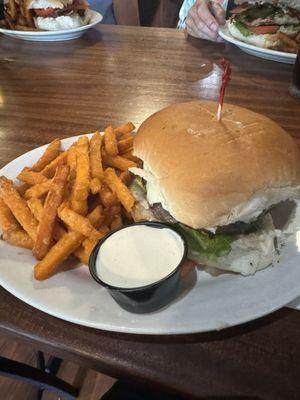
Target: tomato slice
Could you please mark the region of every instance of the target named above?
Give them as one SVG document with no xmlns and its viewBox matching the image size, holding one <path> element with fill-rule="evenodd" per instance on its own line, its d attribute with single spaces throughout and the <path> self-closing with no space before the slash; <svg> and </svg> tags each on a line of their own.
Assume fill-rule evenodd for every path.
<svg viewBox="0 0 300 400">
<path fill-rule="evenodd" d="M 49 8 L 41 9 L 43 8 L 39 9 L 34 9 L 35 13 L 39 16 L 44 16 L 42 17 L 48 16 L 54 13 L 57 9 L 55 8 L 47 7 Z"/>
<path fill-rule="evenodd" d="M 279 26 L 277 25 L 267 25 L 265 26 L 259 26 L 255 27 L 251 26 L 247 26 L 247 29 L 254 33 L 259 34 L 273 34 L 277 32 L 279 28 Z"/>
</svg>

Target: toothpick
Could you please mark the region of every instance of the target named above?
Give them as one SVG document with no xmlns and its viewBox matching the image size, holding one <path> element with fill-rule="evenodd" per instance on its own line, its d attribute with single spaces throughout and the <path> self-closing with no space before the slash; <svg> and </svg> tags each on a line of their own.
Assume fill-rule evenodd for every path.
<svg viewBox="0 0 300 400">
<path fill-rule="evenodd" d="M 222 84 L 220 89 L 219 104 L 217 114 L 217 122 L 221 121 L 222 114 L 222 110 L 225 94 L 225 90 L 228 83 L 230 81 L 231 69 L 229 61 L 228 61 L 223 58 L 221 60 L 222 69 L 223 67 Z"/>
</svg>

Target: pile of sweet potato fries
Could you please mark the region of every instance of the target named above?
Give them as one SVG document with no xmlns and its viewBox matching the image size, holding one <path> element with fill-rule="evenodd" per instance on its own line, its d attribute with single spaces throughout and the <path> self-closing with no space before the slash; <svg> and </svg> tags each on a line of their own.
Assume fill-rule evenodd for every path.
<svg viewBox="0 0 300 400">
<path fill-rule="evenodd" d="M 131 122 L 116 129 L 109 127 L 105 129 L 104 136 L 97 132 L 90 139 L 86 136 L 82 136 L 66 150 L 61 151 L 61 141 L 57 139 L 50 143 L 42 156 L 32 166 L 24 168 L 17 177 L 21 184 L 16 185 L 4 176 L 0 176 L 0 226 L 3 230 L 2 239 L 11 245 L 31 249 L 38 262 L 34 268 L 34 275 L 37 280 L 44 280 L 55 274 L 64 260 L 73 254 L 83 263 L 87 264 L 91 252 L 98 241 L 111 230 L 121 227 L 124 220 L 130 221 L 135 199 L 128 188 L 131 178 L 128 168 L 139 165 L 139 160 L 132 155 L 133 137 L 132 133 L 135 128 Z"/>
</svg>

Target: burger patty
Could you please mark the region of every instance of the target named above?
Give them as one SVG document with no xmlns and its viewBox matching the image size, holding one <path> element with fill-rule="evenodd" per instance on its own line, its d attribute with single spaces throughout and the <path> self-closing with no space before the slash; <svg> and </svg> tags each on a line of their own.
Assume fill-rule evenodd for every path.
<svg viewBox="0 0 300 400">
<path fill-rule="evenodd" d="M 247 223 L 241 221 L 231 224 L 217 228 L 216 233 L 217 234 L 239 235 L 241 234 L 245 235 L 256 232 L 260 229 L 261 223 L 266 213 L 264 212 L 254 221 Z M 171 223 L 177 223 L 176 219 L 167 211 L 164 209 L 160 203 L 156 203 L 149 207 L 155 219 L 160 222 Z M 214 236 L 215 235 L 211 232 L 203 229 L 202 231 L 209 235 Z"/>
<path fill-rule="evenodd" d="M 176 223 L 177 221 L 173 218 L 171 214 L 162 207 L 161 203 L 156 203 L 151 206 L 150 205 L 150 209 L 155 219 L 156 219 L 161 222 L 172 223 Z"/>
<path fill-rule="evenodd" d="M 56 18 L 60 16 L 67 16 L 71 15 L 75 12 L 81 16 L 84 16 L 85 12 L 85 10 L 76 10 L 68 8 L 63 8 L 65 9 L 52 9 L 52 11 L 45 12 L 45 10 L 49 10 L 47 9 L 38 9 L 34 10 L 37 16 L 46 18 L 47 17 Z"/>
</svg>

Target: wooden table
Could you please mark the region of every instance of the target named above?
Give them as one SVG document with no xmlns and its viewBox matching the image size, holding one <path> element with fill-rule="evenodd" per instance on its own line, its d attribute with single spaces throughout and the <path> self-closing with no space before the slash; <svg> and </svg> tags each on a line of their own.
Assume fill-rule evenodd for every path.
<svg viewBox="0 0 300 400">
<path fill-rule="evenodd" d="M 219 45 L 185 38 L 184 34 L 175 30 L 148 28 L 102 26 L 76 41 L 61 43 L 29 43 L 0 37 L 0 167 L 24 152 L 48 142 L 55 137 L 66 137 L 103 128 L 109 124 L 118 125 L 130 119 L 138 125 L 151 113 L 171 103 L 200 98 L 217 99 L 219 77 L 212 64 L 223 55 L 232 62 L 233 74 L 226 100 L 268 115 L 280 124 L 296 138 L 300 138 L 299 101 L 288 94 L 292 67 L 254 58 L 229 45 Z M 133 380 L 194 397 L 217 396 L 246 396 L 250 398 L 279 399 L 298 399 L 300 394 L 300 312 L 284 309 L 270 316 L 243 326 L 208 334 L 160 337 L 116 334 L 81 327 L 51 317 L 28 306 L 1 289 L 0 294 L 0 325 L 1 331 L 30 343 L 35 347 L 116 377 Z"/>
</svg>

